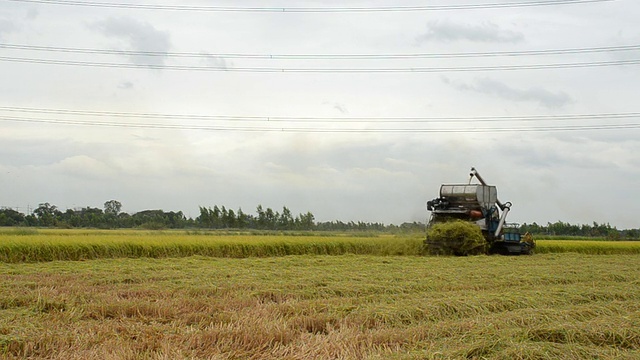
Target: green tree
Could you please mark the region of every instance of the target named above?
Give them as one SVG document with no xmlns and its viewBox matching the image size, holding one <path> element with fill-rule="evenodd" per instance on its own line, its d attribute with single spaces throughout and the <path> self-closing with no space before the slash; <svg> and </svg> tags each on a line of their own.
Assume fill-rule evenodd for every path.
<svg viewBox="0 0 640 360">
<path fill-rule="evenodd" d="M 200 212 L 200 216 L 196 219 L 196 222 L 202 227 L 209 227 L 209 228 L 213 227 L 214 222 L 213 219 L 213 213 L 211 209 L 212 208 L 206 208 L 202 206 L 199 207 Z"/>
<path fill-rule="evenodd" d="M 265 210 L 266 228 L 270 229 L 274 229 L 276 228 L 277 220 L 277 216 L 275 212 L 270 208 L 269 207 Z"/>
<path fill-rule="evenodd" d="M 236 215 L 232 209 L 228 209 L 226 218 L 225 219 L 226 226 L 230 228 L 234 228 L 237 226 L 236 221 Z"/>
<path fill-rule="evenodd" d="M 44 226 L 54 226 L 57 224 L 57 220 L 58 216 L 62 214 L 55 205 L 52 205 L 48 203 L 41 203 L 33 212 L 35 216 L 37 216 L 38 221 L 39 225 Z"/>
<path fill-rule="evenodd" d="M 278 228 L 281 229 L 291 229 L 293 228 L 294 220 L 292 216 L 291 211 L 285 206 L 283 206 L 283 210 L 278 219 Z"/>
<path fill-rule="evenodd" d="M 267 220 L 265 211 L 263 209 L 262 205 L 258 205 L 256 211 L 258 216 L 257 219 L 257 226 L 259 229 L 263 229 L 267 227 Z"/>
<path fill-rule="evenodd" d="M 222 213 L 220 209 L 217 205 L 214 205 L 213 211 L 212 212 L 213 228 L 219 228 L 221 223 L 221 215 Z"/>
<path fill-rule="evenodd" d="M 241 208 L 239 208 L 236 215 L 236 226 L 241 229 L 249 226 L 249 217 L 243 212 Z"/>
<path fill-rule="evenodd" d="M 106 214 L 115 216 L 119 214 L 121 210 L 122 206 L 122 205 L 119 201 L 115 200 L 110 200 L 104 203 L 104 213 Z"/>
<path fill-rule="evenodd" d="M 310 212 L 305 213 L 307 214 L 299 214 L 299 219 L 300 227 L 305 230 L 311 230 L 313 229 L 315 225 L 314 220 L 314 215 Z"/>
<path fill-rule="evenodd" d="M 0 209 L 0 226 L 14 226 L 22 224 L 25 222 L 25 216 L 21 213 L 12 209 Z"/>
</svg>

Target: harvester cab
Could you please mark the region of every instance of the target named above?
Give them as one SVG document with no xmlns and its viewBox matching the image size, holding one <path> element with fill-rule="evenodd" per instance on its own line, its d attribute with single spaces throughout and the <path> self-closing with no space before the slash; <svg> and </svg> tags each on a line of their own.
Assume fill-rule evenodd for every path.
<svg viewBox="0 0 640 360">
<path fill-rule="evenodd" d="M 531 254 L 535 244 L 530 236 L 521 236 L 516 225 L 506 223 L 506 218 L 512 206 L 510 202 L 501 202 L 497 196 L 497 190 L 495 186 L 487 184 L 475 168 L 471 168 L 469 184 L 441 184 L 439 197 L 427 202 L 427 210 L 432 213 L 427 227 L 439 223 L 458 220 L 472 223 L 479 227 L 486 241 L 486 252 L 492 254 L 516 255 L 523 254 Z M 443 244 L 430 241 L 428 237 L 425 242 L 427 250 L 441 248 Z M 480 184 L 471 184 L 474 176 Z"/>
</svg>

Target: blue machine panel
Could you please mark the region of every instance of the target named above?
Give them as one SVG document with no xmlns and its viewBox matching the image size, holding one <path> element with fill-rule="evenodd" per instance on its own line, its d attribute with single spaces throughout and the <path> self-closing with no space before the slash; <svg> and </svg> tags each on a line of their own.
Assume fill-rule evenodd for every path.
<svg viewBox="0 0 640 360">
<path fill-rule="evenodd" d="M 517 233 L 504 233 L 504 240 L 510 242 L 520 242 L 521 240 L 521 234 Z"/>
</svg>

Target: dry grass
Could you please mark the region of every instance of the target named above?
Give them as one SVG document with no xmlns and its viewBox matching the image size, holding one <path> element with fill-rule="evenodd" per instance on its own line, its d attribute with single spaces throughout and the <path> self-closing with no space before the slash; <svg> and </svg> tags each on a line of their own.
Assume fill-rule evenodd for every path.
<svg viewBox="0 0 640 360">
<path fill-rule="evenodd" d="M 640 269 L 637 255 L 595 256 L 575 254 L 550 254 L 527 257 L 478 256 L 469 258 L 373 256 L 296 256 L 238 259 L 191 257 L 175 259 L 118 259 L 71 262 L 0 264 L 0 356 L 5 359 L 437 359 L 455 358 L 530 359 L 632 359 L 640 357 Z"/>
</svg>

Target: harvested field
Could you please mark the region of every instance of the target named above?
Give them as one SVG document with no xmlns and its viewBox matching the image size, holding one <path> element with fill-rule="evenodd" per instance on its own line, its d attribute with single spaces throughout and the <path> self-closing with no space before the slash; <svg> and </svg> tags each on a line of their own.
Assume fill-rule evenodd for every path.
<svg viewBox="0 0 640 360">
<path fill-rule="evenodd" d="M 0 355 L 8 359 L 417 359 L 463 358 L 522 359 L 634 359 L 640 357 L 640 263 L 637 255 L 592 255 L 565 253 L 515 257 L 489 256 L 447 257 L 344 255 L 303 255 L 241 259 L 205 257 L 112 259 L 26 263 L 0 263 Z"/>
</svg>

